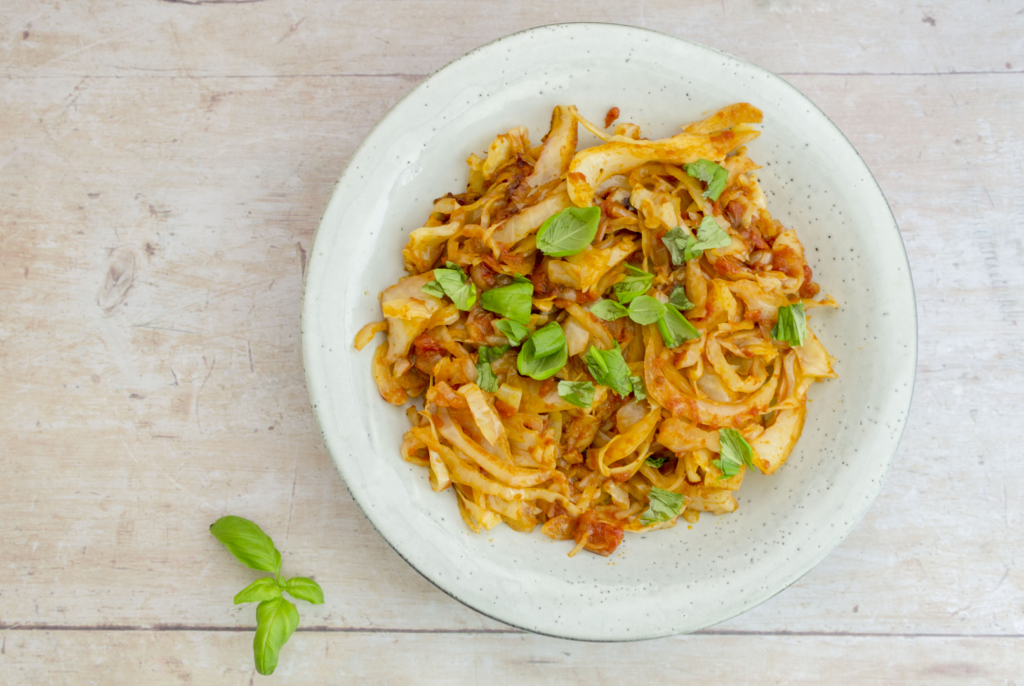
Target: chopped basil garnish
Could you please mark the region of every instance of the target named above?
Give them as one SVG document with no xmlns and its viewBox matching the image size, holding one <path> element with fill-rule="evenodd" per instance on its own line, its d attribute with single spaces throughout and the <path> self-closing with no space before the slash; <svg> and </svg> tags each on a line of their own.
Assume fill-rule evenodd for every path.
<svg viewBox="0 0 1024 686">
<path fill-rule="evenodd" d="M 700 333 L 679 311 L 674 305 L 668 304 L 665 308 L 665 314 L 657 323 L 660 332 L 666 347 L 671 348 L 677 347 L 687 340 L 692 340 L 700 337 Z"/>
<path fill-rule="evenodd" d="M 434 280 L 422 286 L 421 290 L 436 297 L 448 296 L 459 310 L 468 310 L 475 304 L 477 293 L 476 287 L 460 266 L 448 261 L 445 269 L 434 269 Z"/>
<path fill-rule="evenodd" d="M 669 251 L 672 263 L 677 266 L 685 264 L 686 259 L 684 255 L 688 240 L 693 240 L 693 236 L 686 230 L 678 225 L 664 234 L 662 241 L 665 246 Z"/>
<path fill-rule="evenodd" d="M 636 400 L 641 401 L 646 399 L 647 395 L 645 383 L 642 377 L 633 375 L 630 378 L 631 383 Z"/>
<path fill-rule="evenodd" d="M 730 428 L 719 429 L 720 459 L 715 460 L 711 463 L 723 473 L 720 479 L 729 478 L 739 473 L 741 466 L 745 464 L 753 469 L 753 451 L 751 447 L 737 430 Z"/>
<path fill-rule="evenodd" d="M 478 374 L 477 385 L 482 389 L 490 393 L 495 393 L 498 389 L 498 381 L 491 367 L 491 362 L 499 358 L 510 349 L 509 345 L 495 347 L 483 346 L 478 347 L 478 361 L 476 365 Z"/>
<path fill-rule="evenodd" d="M 610 300 L 600 301 L 590 309 L 593 314 L 603 320 L 612 321 L 628 315 L 631 320 L 642 325 L 653 324 L 665 315 L 666 306 L 652 296 L 640 295 L 633 298 L 627 309 L 620 304 Z"/>
<path fill-rule="evenodd" d="M 673 305 L 678 309 L 682 311 L 688 310 L 694 308 L 695 304 L 690 301 L 687 296 L 683 286 L 676 286 L 672 291 L 669 297 L 669 304 Z"/>
<path fill-rule="evenodd" d="M 786 342 L 794 346 L 802 346 L 807 336 L 805 309 L 804 303 L 800 303 L 779 307 L 777 322 L 771 333 L 773 339 Z"/>
<path fill-rule="evenodd" d="M 510 344 L 514 346 L 518 345 L 529 334 L 529 330 L 523 325 L 510 319 L 503 319 L 492 322 L 492 326 L 506 336 Z"/>
<path fill-rule="evenodd" d="M 421 291 L 422 291 L 432 296 L 440 299 L 445 297 L 445 293 L 438 281 L 434 280 L 428 282 L 421 287 Z"/>
<path fill-rule="evenodd" d="M 657 321 L 663 317 L 666 311 L 666 306 L 656 299 L 650 296 L 643 295 L 635 298 L 630 304 L 628 311 L 629 317 L 635 322 L 641 325 L 651 324 Z"/>
<path fill-rule="evenodd" d="M 532 346 L 535 355 L 540 356 L 545 356 L 554 353 L 561 347 L 567 345 L 562 328 L 555 322 L 551 322 L 531 335 L 529 340 Z"/>
<path fill-rule="evenodd" d="M 623 357 L 617 342 L 615 348 L 611 350 L 601 350 L 592 345 L 583 358 L 590 373 L 599 384 L 607 386 L 620 395 L 624 397 L 632 392 L 631 373 Z"/>
<path fill-rule="evenodd" d="M 588 410 L 593 402 L 595 391 L 594 385 L 588 381 L 579 381 L 575 382 L 567 381 L 559 381 L 557 388 L 558 394 L 564 400 L 569 403 Z"/>
<path fill-rule="evenodd" d="M 655 487 L 652 487 L 648 493 L 649 507 L 641 516 L 640 521 L 643 527 L 655 523 L 668 521 L 679 515 L 683 508 L 684 502 L 684 495 Z"/>
<path fill-rule="evenodd" d="M 597 302 L 590 308 L 590 312 L 599 318 L 606 321 L 612 321 L 627 316 L 629 312 L 626 307 L 612 300 L 605 299 Z"/>
<path fill-rule="evenodd" d="M 483 292 L 480 298 L 483 309 L 496 313 L 524 326 L 528 324 L 532 307 L 532 297 L 534 290 L 534 285 L 530 280 L 520 276 L 516 276 L 513 283 L 507 286 L 491 289 Z"/>
<path fill-rule="evenodd" d="M 705 216 L 698 227 L 696 239 L 687 230 L 677 226 L 665 234 L 662 238 L 663 243 L 669 251 L 673 264 L 681 267 L 686 261 L 700 257 L 704 250 L 730 246 L 732 238 L 721 228 L 713 217 Z"/>
<path fill-rule="evenodd" d="M 629 273 L 622 281 L 614 285 L 614 290 L 621 304 L 627 304 L 637 297 L 645 294 L 650 289 L 653 282 L 654 275 L 627 264 L 626 267 Z"/>
<path fill-rule="evenodd" d="M 645 460 L 646 464 L 651 467 L 657 469 L 661 468 L 668 460 L 669 458 L 665 456 L 660 456 L 656 457 L 650 457 Z"/>
<path fill-rule="evenodd" d="M 564 334 L 558 323 L 551 322 L 528 337 L 523 344 L 517 359 L 517 366 L 520 373 L 537 380 L 544 380 L 550 378 L 564 366 L 568 360 L 568 348 Z"/>
<path fill-rule="evenodd" d="M 707 159 L 701 159 L 694 163 L 685 164 L 684 168 L 687 174 L 707 184 L 702 196 L 716 202 L 728 181 L 728 171 L 721 166 Z"/>
<path fill-rule="evenodd" d="M 601 212 L 600 207 L 588 207 L 584 208 L 570 207 L 547 219 L 541 226 L 537 234 L 536 243 L 539 250 L 546 255 L 556 257 L 570 256 L 580 252 L 594 240 L 600 222 Z"/>
<path fill-rule="evenodd" d="M 697 235 L 696 239 L 697 243 L 695 247 L 701 250 L 727 247 L 731 244 L 732 240 L 730 236 L 720 227 L 717 221 L 713 217 L 705 216 L 698 227 Z"/>
</svg>

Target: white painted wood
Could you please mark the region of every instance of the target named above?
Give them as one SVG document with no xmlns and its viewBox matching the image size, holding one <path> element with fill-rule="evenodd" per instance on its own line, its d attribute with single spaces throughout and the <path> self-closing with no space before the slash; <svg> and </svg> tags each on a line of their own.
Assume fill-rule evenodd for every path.
<svg viewBox="0 0 1024 686">
<path fill-rule="evenodd" d="M 925 638 L 837 636 L 770 636 L 700 635 L 634 643 L 604 644 L 581 643 L 524 634 L 380 634 L 316 633 L 299 631 L 285 647 L 272 683 L 279 684 L 480 684 L 495 681 L 510 685 L 557 684 L 613 685 L 627 683 L 677 683 L 791 684 L 817 686 L 828 681 L 849 686 L 892 684 L 939 686 L 954 684 L 1019 684 L 1024 662 L 1018 640 L 1006 638 Z M 90 683 L 119 686 L 178 684 L 182 683 L 244 685 L 262 682 L 251 665 L 251 636 L 243 632 L 202 632 L 23 631 L 8 636 L 0 664 L 5 683 L 68 685 Z M 55 658 L 64 669 L 52 669 Z"/>
<path fill-rule="evenodd" d="M 941 0 L 924 5 L 874 0 L 849 4 L 830 0 L 721 0 L 706 2 L 585 0 L 504 2 L 500 0 L 347 0 L 326 3 L 313 0 L 264 0 L 254 3 L 235 0 L 156 0 L 144 4 L 103 0 L 97 2 L 3 3 L 0 20 L 6 36 L 0 52 L 5 73 L 21 76 L 58 75 L 99 76 L 249 76 L 429 73 L 471 49 L 506 34 L 544 24 L 587 21 L 630 24 L 675 35 L 724 50 L 779 73 L 935 73 L 979 71 L 1024 72 L 1024 18 L 1018 4 L 1004 0 L 981 3 Z"/>
<path fill-rule="evenodd" d="M 321 446 L 307 404 L 297 342 L 303 256 L 336 174 L 373 122 L 418 79 L 456 55 L 493 37 L 534 24 L 573 18 L 624 20 L 690 36 L 792 75 L 786 77 L 826 111 L 867 159 L 896 213 L 911 257 L 921 316 L 920 366 L 914 405 L 902 447 L 880 498 L 854 534 L 815 570 L 771 601 L 717 630 L 775 634 L 787 630 L 812 634 L 798 637 L 714 636 L 615 648 L 657 663 L 693 644 L 699 654 L 763 655 L 764 683 L 787 678 L 763 645 L 803 660 L 805 682 L 825 682 L 824 669 L 856 655 L 861 684 L 884 679 L 881 665 L 909 665 L 891 679 L 937 683 L 959 676 L 1007 684 L 1024 672 L 1013 660 L 1024 634 L 1024 575 L 1016 554 L 1024 547 L 1024 474 L 1016 448 L 1024 366 L 1018 329 L 1024 311 L 1023 76 L 1018 6 L 942 2 L 925 11 L 887 8 L 840 9 L 833 3 L 644 3 L 643 19 L 616 16 L 622 5 L 565 3 L 547 14 L 529 4 L 470 6 L 445 0 L 418 3 L 350 3 L 341 9 L 289 1 L 234 6 L 158 3 L 5 3 L 0 9 L 0 672 L 14 683 L 103 681 L 84 656 L 94 646 L 118 657 L 125 681 L 179 663 L 200 682 L 235 674 L 248 684 L 248 633 L 26 631 L 26 627 L 251 627 L 253 609 L 231 607 L 230 596 L 254 577 L 220 550 L 205 529 L 220 514 L 236 513 L 259 521 L 279 543 L 288 572 L 316 575 L 327 591 L 327 605 L 302 609 L 304 626 L 355 630 L 356 634 L 300 635 L 291 644 L 295 677 L 333 674 L 349 662 L 398 641 L 410 666 L 468 640 L 462 659 L 485 668 L 492 653 L 524 641 L 544 653 L 544 639 L 471 635 L 362 634 L 362 630 L 500 630 L 500 625 L 461 606 L 422 580 L 372 530 L 344 490 Z M 381 659 L 365 681 L 387 682 L 405 673 Z M 607 650 L 568 645 L 592 655 L 591 663 L 615 668 Z M 7 672 L 13 644 L 25 645 L 17 672 Z M 921 72 L 920 75 L 828 75 L 841 72 Z M 388 77 L 322 76 L 342 73 L 396 74 Z M 927 75 L 925 72 L 991 71 L 985 74 Z M 849 631 L 869 638 L 818 636 Z M 426 15 L 443 18 L 427 33 Z"/>
</svg>

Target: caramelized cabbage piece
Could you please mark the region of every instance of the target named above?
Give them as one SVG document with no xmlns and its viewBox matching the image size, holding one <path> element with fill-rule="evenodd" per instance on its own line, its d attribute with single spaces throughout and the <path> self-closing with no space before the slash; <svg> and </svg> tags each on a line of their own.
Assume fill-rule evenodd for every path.
<svg viewBox="0 0 1024 686">
<path fill-rule="evenodd" d="M 838 307 L 828 295 L 815 300 L 820 290 L 796 232 L 772 218 L 745 144 L 758 136 L 762 113 L 748 103 L 726 106 L 669 138 L 646 139 L 637 125 L 624 120 L 612 132 L 584 118 L 573 106 L 556 106 L 542 144 L 533 147 L 524 126 L 499 134 L 486 150 L 469 155 L 466 191 L 436 199 L 421 226 L 410 233 L 402 257 L 408 275 L 380 294 L 382 320 L 365 325 L 354 338 L 359 351 L 381 332 L 388 338 L 372 355 L 371 370 L 383 399 L 398 406 L 422 395 L 423 407 L 407 412 L 412 425 L 400 445 L 402 459 L 425 468 L 432 491 L 453 493 L 461 517 L 475 533 L 503 524 L 523 533 L 538 528 L 553 540 L 566 541 L 567 553 L 613 554 L 628 532 L 647 532 L 698 521 L 701 512 L 723 515 L 737 510 L 743 480 L 771 475 L 784 464 L 800 437 L 807 414 L 807 395 L 814 382 L 836 377 L 835 362 L 811 328 L 790 342 L 772 339 L 780 308 Z M 599 210 L 596 234 L 589 244 L 571 251 L 538 250 L 537 230 L 552 216 L 573 207 L 588 208 L 587 240 Z M 460 310 L 434 281 L 434 269 L 453 269 L 473 282 L 479 301 Z M 720 429 L 736 430 L 754 456 L 723 476 Z M 593 401 L 570 403 L 558 393 L 558 387 L 593 389 Z M 594 366 L 593 351 L 614 351 L 616 374 Z M 525 292 L 514 310 L 497 305 L 514 282 Z M 601 140 L 597 146 L 578 150 L 580 126 Z M 526 340 L 535 348 L 533 357 L 519 354 Z M 661 516 L 649 516 L 653 491 Z M 490 373 L 480 372 L 479 361 L 485 353 Z M 726 451 L 739 440 L 729 431 Z M 662 337 L 661 329 L 687 333 Z M 544 375 L 532 368 L 545 359 Z"/>
</svg>

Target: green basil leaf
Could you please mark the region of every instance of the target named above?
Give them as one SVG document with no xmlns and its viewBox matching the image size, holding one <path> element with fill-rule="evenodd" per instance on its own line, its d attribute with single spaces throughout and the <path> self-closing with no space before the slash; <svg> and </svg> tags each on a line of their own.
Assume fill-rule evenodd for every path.
<svg viewBox="0 0 1024 686">
<path fill-rule="evenodd" d="M 253 646 L 257 671 L 262 675 L 269 675 L 273 673 L 278 663 L 279 652 L 297 628 L 299 621 L 299 614 L 294 605 L 284 598 L 262 601 L 257 608 L 257 628 Z"/>
<path fill-rule="evenodd" d="M 654 523 L 669 521 L 681 513 L 684 503 L 684 495 L 655 487 L 652 487 L 648 493 L 649 507 L 641 516 L 640 521 L 644 527 Z"/>
<path fill-rule="evenodd" d="M 688 258 L 683 255 L 687 247 L 688 240 L 693 241 L 693 236 L 684 228 L 677 226 L 665 233 L 662 238 L 662 242 L 669 251 L 672 263 L 677 266 L 683 265 Z"/>
<path fill-rule="evenodd" d="M 683 260 L 687 261 L 701 257 L 703 253 L 702 249 L 698 247 L 696 239 L 692 235 L 686 237 L 685 245 L 683 251 Z"/>
<path fill-rule="evenodd" d="M 324 595 L 320 586 L 312 579 L 305 577 L 293 577 L 287 580 L 284 590 L 295 598 L 309 602 L 312 604 L 324 604 Z"/>
<path fill-rule="evenodd" d="M 614 290 L 621 304 L 628 304 L 636 297 L 646 294 L 653 282 L 654 275 L 627 264 L 626 267 L 629 273 L 622 281 L 614 285 Z"/>
<path fill-rule="evenodd" d="M 591 382 L 587 381 L 582 382 L 560 381 L 557 387 L 558 394 L 564 400 L 572 404 L 585 409 L 590 409 L 593 402 L 595 391 L 595 387 Z"/>
<path fill-rule="evenodd" d="M 611 350 L 601 350 L 592 345 L 584 357 L 589 372 L 599 384 L 607 386 L 620 395 L 624 397 L 632 392 L 631 373 L 623 357 L 619 346 L 617 342 L 615 348 Z"/>
<path fill-rule="evenodd" d="M 714 218 L 710 216 L 705 216 L 702 220 L 698 228 L 696 238 L 696 247 L 702 250 L 728 247 L 732 242 L 731 236 L 722 229 Z"/>
<path fill-rule="evenodd" d="M 637 401 L 641 401 L 646 399 L 647 395 L 645 383 L 642 377 L 633 375 L 630 379 L 634 395 Z"/>
<path fill-rule="evenodd" d="M 643 295 L 635 298 L 630 304 L 628 311 L 629 317 L 635 322 L 641 325 L 645 325 L 654 323 L 663 317 L 666 311 L 666 306 L 656 299 L 650 296 Z"/>
<path fill-rule="evenodd" d="M 475 284 L 470 280 L 461 267 L 449 261 L 444 269 L 434 269 L 434 278 L 444 292 L 460 310 L 469 310 L 476 302 L 477 292 Z"/>
<path fill-rule="evenodd" d="M 679 311 L 673 304 L 665 305 L 666 309 L 665 315 L 656 323 L 666 346 L 671 349 L 677 347 L 687 340 L 692 340 L 700 337 L 700 333 Z"/>
<path fill-rule="evenodd" d="M 653 282 L 654 275 L 627 264 L 626 269 L 630 273 L 612 287 L 620 303 L 627 304 L 634 298 L 644 294 L 650 289 Z"/>
<path fill-rule="evenodd" d="M 501 346 L 480 346 L 477 351 L 478 353 L 478 359 L 483 362 L 490 363 L 498 359 L 510 349 L 510 345 L 505 345 Z"/>
<path fill-rule="evenodd" d="M 529 338 L 536 356 L 545 356 L 556 352 L 561 346 L 565 346 L 566 342 L 562 328 L 557 322 L 552 322 L 534 332 Z"/>
<path fill-rule="evenodd" d="M 694 308 L 695 304 L 688 300 L 684 286 L 676 286 L 672 291 L 669 297 L 669 304 L 673 305 L 678 309 L 682 311 L 688 310 Z"/>
<path fill-rule="evenodd" d="M 599 318 L 606 321 L 612 321 L 627 316 L 629 312 L 626 307 L 615 301 L 605 299 L 597 302 L 590 308 L 590 312 Z"/>
<path fill-rule="evenodd" d="M 433 279 L 432 281 L 428 282 L 421 287 L 421 291 L 422 291 L 432 296 L 440 299 L 445 297 L 444 291 L 439 282 Z"/>
<path fill-rule="evenodd" d="M 494 393 L 498 391 L 499 385 L 498 380 L 489 363 L 483 362 L 478 362 L 476 366 L 477 370 L 477 385 L 483 390 L 490 393 Z"/>
<path fill-rule="evenodd" d="M 741 466 L 745 464 L 753 469 L 753 451 L 751 447 L 743 437 L 736 429 L 728 428 L 719 429 L 720 458 L 711 463 L 721 471 L 722 475 L 719 480 L 732 477 L 739 473 Z"/>
<path fill-rule="evenodd" d="M 660 456 L 656 457 L 650 457 L 645 460 L 645 463 L 653 468 L 657 469 L 663 466 L 667 462 L 669 458 L 665 456 Z"/>
<path fill-rule="evenodd" d="M 546 255 L 556 257 L 570 256 L 580 252 L 593 241 L 600 223 L 601 211 L 599 207 L 590 207 L 584 208 L 570 207 L 547 219 L 541 226 L 537 234 L 536 243 L 539 250 Z"/>
<path fill-rule="evenodd" d="M 713 216 L 704 216 L 697 230 L 696 238 L 687 230 L 677 226 L 665 234 L 662 240 L 669 252 L 674 265 L 681 266 L 688 260 L 699 258 L 704 250 L 730 246 L 732 240 L 728 233 L 722 230 Z"/>
<path fill-rule="evenodd" d="M 495 393 L 499 386 L 497 378 L 492 369 L 491 362 L 499 358 L 510 349 L 509 345 L 495 347 L 483 346 L 478 347 L 478 360 L 476 367 L 478 375 L 477 380 L 477 385 L 482 389 L 490 393 Z"/>
<path fill-rule="evenodd" d="M 481 294 L 481 305 L 484 309 L 498 314 L 524 326 L 529 323 L 532 306 L 533 282 L 518 275 L 512 284 L 503 287 L 487 290 Z"/>
<path fill-rule="evenodd" d="M 804 303 L 800 303 L 779 307 L 777 322 L 771 333 L 773 339 L 786 342 L 794 346 L 802 346 L 807 336 L 807 329 Z"/>
<path fill-rule="evenodd" d="M 281 587 L 273 577 L 263 577 L 255 581 L 237 594 L 233 600 L 234 604 L 258 601 L 271 600 L 281 597 Z"/>
<path fill-rule="evenodd" d="M 707 186 L 702 195 L 706 198 L 717 201 L 728 180 L 728 171 L 721 166 L 707 159 L 700 159 L 696 162 L 684 164 L 684 168 L 688 175 L 704 182 Z"/>
<path fill-rule="evenodd" d="M 274 573 L 276 575 L 280 574 L 281 554 L 274 546 L 272 539 L 267 535 L 252 521 L 236 516 L 227 516 L 219 519 L 210 527 L 210 532 L 241 562 L 252 569 Z"/>
<path fill-rule="evenodd" d="M 567 343 L 561 328 L 556 322 L 552 322 L 536 331 L 527 338 L 521 348 L 517 360 L 517 366 L 519 373 L 537 380 L 544 380 L 551 377 L 563 367 L 568 360 L 568 350 Z M 541 350 L 550 351 L 546 354 L 538 353 L 538 348 L 536 344 L 539 339 L 541 346 Z"/>
<path fill-rule="evenodd" d="M 511 345 L 518 345 L 529 334 L 529 330 L 523 325 L 510 319 L 502 319 L 493 322 L 492 326 L 506 336 Z"/>
</svg>

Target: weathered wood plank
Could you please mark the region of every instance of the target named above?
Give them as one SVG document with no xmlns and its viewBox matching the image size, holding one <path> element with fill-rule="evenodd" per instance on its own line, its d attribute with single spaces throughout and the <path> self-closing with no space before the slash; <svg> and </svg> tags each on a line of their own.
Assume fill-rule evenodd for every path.
<svg viewBox="0 0 1024 686">
<path fill-rule="evenodd" d="M 921 7 L 889 2 L 836 3 L 819 0 L 727 0 L 694 4 L 655 0 L 633 5 L 609 0 L 550 3 L 540 0 L 511 3 L 492 0 L 314 2 L 310 0 L 241 3 L 182 0 L 143 3 L 108 0 L 85 3 L 6 2 L 0 10 L 0 73 L 17 76 L 60 75 L 86 76 L 169 75 L 207 76 L 429 73 L 477 46 L 506 34 L 543 24 L 590 21 L 631 24 L 686 38 L 730 52 L 779 73 L 909 73 L 1024 70 L 1024 20 L 1019 4 L 1004 1 L 974 3 L 940 0 Z"/>
<path fill-rule="evenodd" d="M 564 684 L 613 685 L 637 681 L 672 683 L 682 674 L 689 683 L 788 684 L 820 685 L 832 674 L 833 682 L 851 686 L 890 684 L 1017 684 L 1024 669 L 1024 638 L 987 638 L 803 636 L 694 636 L 626 644 L 585 644 L 523 634 L 478 634 L 312 633 L 299 631 L 284 649 L 274 679 L 279 684 L 393 684 L 477 684 L 498 678 L 505 684 Z M 8 631 L 0 657 L 0 671 L 8 684 L 67 684 L 100 683 L 110 686 L 158 685 L 185 683 L 252 684 L 257 679 L 252 668 L 252 635 L 247 632 Z"/>
<path fill-rule="evenodd" d="M 306 626 L 420 629 L 475 629 L 499 627 L 433 589 L 387 548 L 351 502 L 320 444 L 307 403 L 299 356 L 298 315 L 302 265 L 319 213 L 344 162 L 372 123 L 416 81 L 412 78 L 11 79 L 0 82 L 0 374 L 8 394 L 0 419 L 0 551 L 0 623 L 39 626 L 129 625 L 246 626 L 252 609 L 231 607 L 229 598 L 253 576 L 228 557 L 205 531 L 218 515 L 233 513 L 255 518 L 276 538 L 291 572 L 314 574 L 326 588 L 328 604 L 303 611 Z M 918 291 L 922 337 L 917 394 L 901 452 L 880 499 L 854 534 L 821 565 L 781 596 L 722 627 L 750 631 L 817 631 L 1024 634 L 1024 573 L 1013 558 L 1024 542 L 1024 478 L 1014 453 L 1024 392 L 1018 325 L 1024 294 L 1019 228 L 1024 210 L 1017 184 L 1024 157 L 1019 131 L 1023 75 L 929 77 L 790 77 L 834 118 L 863 154 L 892 203 L 909 249 Z M 205 12 L 210 17 L 249 16 L 253 9 L 168 5 L 159 11 Z M 828 653 L 827 639 L 812 646 Z"/>
</svg>

